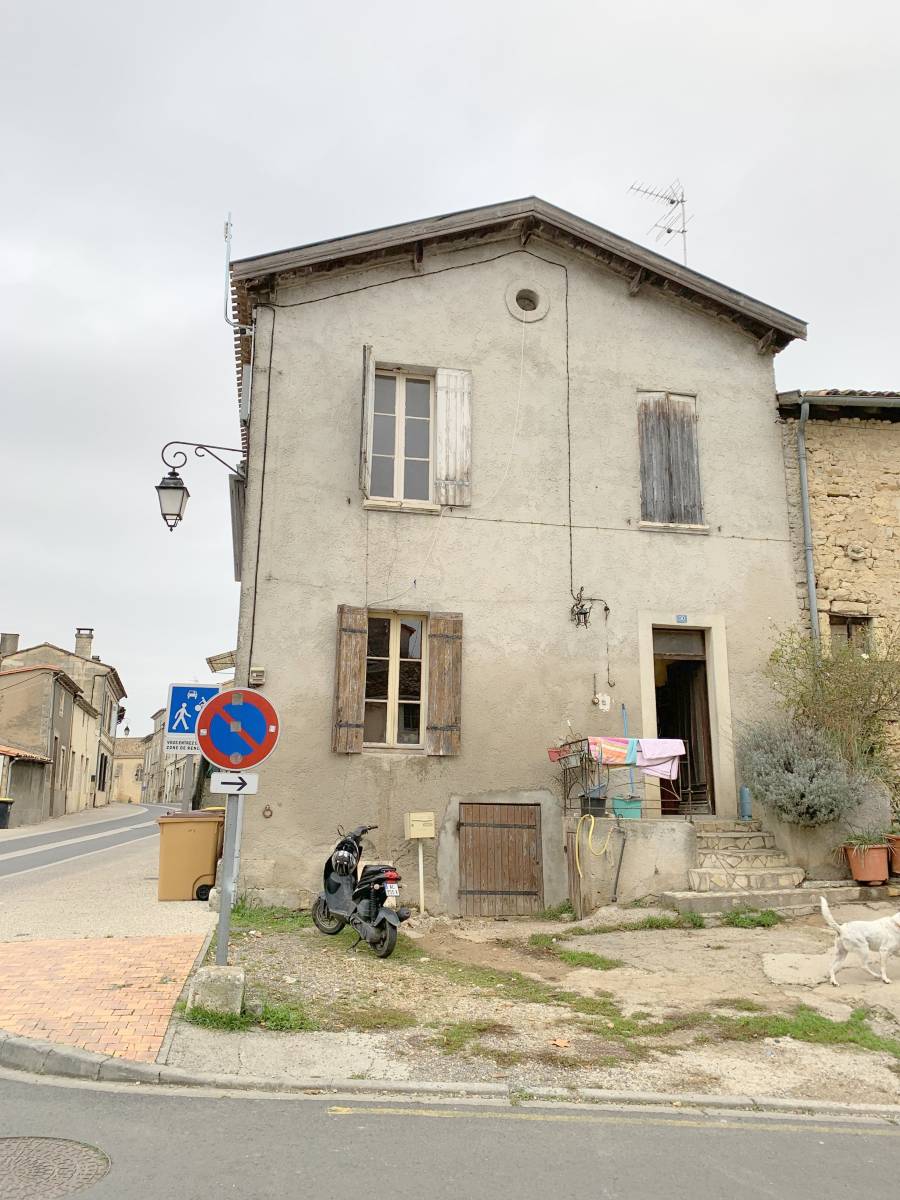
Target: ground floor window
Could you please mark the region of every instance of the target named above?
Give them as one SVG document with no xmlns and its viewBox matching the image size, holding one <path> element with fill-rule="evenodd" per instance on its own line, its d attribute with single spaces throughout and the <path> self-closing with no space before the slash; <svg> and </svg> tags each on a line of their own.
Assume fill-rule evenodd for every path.
<svg viewBox="0 0 900 1200">
<path fill-rule="evenodd" d="M 831 613 L 829 617 L 831 641 L 835 647 L 843 646 L 849 643 L 859 653 L 867 652 L 869 647 L 872 626 L 870 617 L 865 615 L 848 615 Z"/>
<path fill-rule="evenodd" d="M 367 623 L 364 726 L 363 740 L 366 745 L 417 747 L 424 745 L 424 727 L 423 710 L 425 659 L 425 617 L 402 614 L 369 613 Z"/>
</svg>

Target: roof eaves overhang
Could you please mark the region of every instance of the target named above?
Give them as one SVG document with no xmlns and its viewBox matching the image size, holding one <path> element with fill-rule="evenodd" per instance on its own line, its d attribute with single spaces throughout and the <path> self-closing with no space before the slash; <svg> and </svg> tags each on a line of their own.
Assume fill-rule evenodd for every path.
<svg viewBox="0 0 900 1200">
<path fill-rule="evenodd" d="M 235 261 L 232 266 L 234 316 L 248 325 L 251 317 L 248 291 L 270 277 L 293 273 L 305 273 L 341 265 L 350 266 L 408 249 L 414 254 L 428 243 L 495 236 L 505 231 L 519 235 L 524 245 L 530 237 L 542 234 L 556 238 L 629 279 L 632 292 L 647 286 L 732 320 L 758 338 L 759 349 L 777 352 L 793 340 L 806 338 L 806 322 L 535 197 L 531 197 L 365 232 Z M 236 356 L 246 362 L 238 337 L 236 345 Z"/>
<path fill-rule="evenodd" d="M 895 421 L 900 421 L 900 393 L 880 391 L 861 391 L 826 389 L 807 392 L 799 390 L 779 392 L 777 396 L 778 407 L 783 416 L 799 415 L 802 404 L 809 404 L 809 414 L 812 419 L 834 420 L 841 416 Z"/>
</svg>

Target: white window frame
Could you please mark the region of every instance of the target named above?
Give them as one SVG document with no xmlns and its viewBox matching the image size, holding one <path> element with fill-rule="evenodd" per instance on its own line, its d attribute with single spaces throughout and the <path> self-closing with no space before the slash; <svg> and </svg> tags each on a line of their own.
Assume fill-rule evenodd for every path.
<svg viewBox="0 0 900 1200">
<path fill-rule="evenodd" d="M 425 745 L 428 686 L 428 623 L 427 614 L 416 612 L 392 612 L 377 610 L 368 610 L 367 619 L 385 619 L 390 621 L 388 661 L 388 693 L 386 701 L 377 700 L 373 703 L 385 703 L 387 707 L 386 738 L 384 742 L 363 742 L 364 749 L 383 750 L 422 751 Z M 420 708 L 420 739 L 418 743 L 401 742 L 397 740 L 399 707 L 400 627 L 404 620 L 417 619 L 422 625 Z"/>
<path fill-rule="evenodd" d="M 395 382 L 395 429 L 393 493 L 390 497 L 374 495 L 371 490 L 366 502 L 366 506 L 421 509 L 438 509 L 434 502 L 436 399 L 435 375 L 424 371 L 382 367 L 376 364 L 375 378 L 393 378 Z M 428 383 L 429 389 L 428 495 L 426 499 L 403 498 L 405 457 L 406 387 L 407 380 Z M 373 475 L 376 456 L 374 449 L 375 398 L 373 393 L 371 425 L 368 431 L 370 468 Z"/>
</svg>

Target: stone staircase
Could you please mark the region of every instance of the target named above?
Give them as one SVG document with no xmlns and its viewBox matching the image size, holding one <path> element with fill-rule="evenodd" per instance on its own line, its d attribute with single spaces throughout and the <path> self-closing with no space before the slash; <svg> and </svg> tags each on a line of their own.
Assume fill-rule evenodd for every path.
<svg viewBox="0 0 900 1200">
<path fill-rule="evenodd" d="M 680 912 L 723 913 L 735 908 L 773 909 L 780 912 L 800 915 L 817 911 L 820 893 L 826 890 L 830 903 L 882 898 L 883 889 L 863 887 L 848 881 L 805 881 L 803 869 L 790 864 L 785 854 L 776 848 L 774 835 L 764 830 L 760 821 L 730 821 L 711 818 L 694 818 L 697 834 L 697 866 L 688 871 L 690 891 L 663 893 L 661 901 Z"/>
</svg>

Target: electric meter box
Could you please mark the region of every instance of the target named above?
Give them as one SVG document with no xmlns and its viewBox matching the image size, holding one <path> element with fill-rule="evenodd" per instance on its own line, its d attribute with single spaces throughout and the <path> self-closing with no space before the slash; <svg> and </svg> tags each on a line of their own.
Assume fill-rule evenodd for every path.
<svg viewBox="0 0 900 1200">
<path fill-rule="evenodd" d="M 431 812 L 406 812 L 404 816 L 404 835 L 406 839 L 435 838 L 435 814 Z"/>
</svg>

